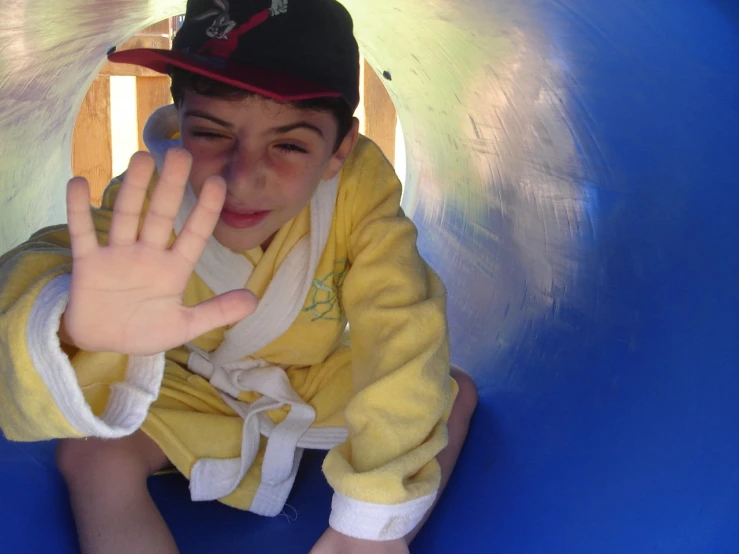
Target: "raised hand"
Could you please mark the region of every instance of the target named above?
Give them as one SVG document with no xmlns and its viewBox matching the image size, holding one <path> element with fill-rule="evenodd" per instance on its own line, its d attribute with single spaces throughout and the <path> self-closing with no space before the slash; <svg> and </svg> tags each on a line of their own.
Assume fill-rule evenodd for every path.
<svg viewBox="0 0 739 554">
<path fill-rule="evenodd" d="M 168 243 L 189 176 L 191 161 L 190 154 L 180 148 L 169 151 L 139 234 L 139 226 L 147 189 L 154 170 L 154 159 L 147 153 L 137 153 L 132 158 L 115 204 L 107 246 L 99 246 L 89 207 L 89 188 L 85 179 L 75 178 L 68 183 L 67 207 L 73 259 L 70 295 L 60 334 L 77 347 L 90 351 L 107 351 L 135 355 L 155 354 L 183 344 L 212 329 L 235 323 L 252 313 L 256 306 L 256 298 L 246 290 L 230 291 L 193 307 L 184 307 L 182 299 L 187 282 L 218 220 L 226 194 L 225 182 L 219 177 L 212 177 L 204 184 L 195 208 L 171 248 Z"/>
</svg>

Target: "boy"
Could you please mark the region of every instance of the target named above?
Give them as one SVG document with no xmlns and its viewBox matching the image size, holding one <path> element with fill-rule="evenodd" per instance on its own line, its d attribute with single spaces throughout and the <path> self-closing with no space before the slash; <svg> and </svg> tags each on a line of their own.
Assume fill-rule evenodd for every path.
<svg viewBox="0 0 739 554">
<path fill-rule="evenodd" d="M 304 447 L 327 450 L 323 471 L 335 491 L 329 527 L 311 553 L 403 553 L 432 506 L 454 467 L 476 400 L 474 385 L 463 373 L 449 368 L 444 286 L 416 252 L 414 226 L 399 210 L 400 184 L 375 145 L 358 135 L 354 111 L 358 103 L 358 51 L 349 14 L 334 0 L 245 0 L 231 6 L 224 0 L 190 0 L 172 51 L 136 50 L 110 54 L 111 61 L 135 63 L 171 74 L 174 105 L 155 112 L 144 131 L 151 154 L 135 154 L 124 177 L 110 183 L 101 209 L 90 212 L 87 182 L 75 178 L 68 184 L 68 225 L 47 229 L 0 259 L 0 365 L 3 369 L 1 424 L 11 440 L 58 439 L 57 462 L 66 481 L 83 552 L 176 553 L 174 541 L 146 490 L 146 477 L 172 465 L 189 478 L 192 500 L 217 500 L 263 515 L 279 515 L 290 491 Z"/>
</svg>

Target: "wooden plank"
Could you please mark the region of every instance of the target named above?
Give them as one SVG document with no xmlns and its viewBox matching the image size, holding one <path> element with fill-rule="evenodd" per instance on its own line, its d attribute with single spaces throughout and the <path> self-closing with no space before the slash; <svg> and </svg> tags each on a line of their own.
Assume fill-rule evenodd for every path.
<svg viewBox="0 0 739 554">
<path fill-rule="evenodd" d="M 161 35 L 165 35 L 169 36 L 170 32 L 170 19 L 165 19 L 144 29 L 136 34 L 139 35 L 156 34 Z"/>
<path fill-rule="evenodd" d="M 154 34 L 144 34 L 136 35 L 118 47 L 118 51 L 141 48 L 171 49 L 171 41 L 167 30 L 166 35 Z M 99 75 L 118 76 L 140 76 L 159 77 L 161 74 L 143 67 L 106 61 L 101 70 Z M 167 29 L 169 23 L 167 22 Z"/>
<path fill-rule="evenodd" d="M 106 76 L 98 76 L 91 85 L 80 109 L 73 132 L 72 147 L 72 166 L 74 175 L 84 177 L 89 181 L 91 193 L 91 201 L 93 205 L 99 206 L 102 200 L 102 194 L 112 177 L 112 138 L 110 110 L 110 78 Z"/>
<path fill-rule="evenodd" d="M 149 77 L 160 77 L 164 74 L 139 66 L 117 63 L 113 63 L 106 61 L 100 72 L 100 75 L 109 76 L 126 76 Z"/>
<path fill-rule="evenodd" d="M 381 79 L 370 65 L 365 60 L 364 73 L 364 92 L 363 97 L 365 116 L 365 135 L 374 141 L 381 149 L 390 162 L 394 164 L 397 116 L 394 105 Z"/>
<path fill-rule="evenodd" d="M 160 76 L 156 77 L 137 77 L 136 81 L 137 95 L 137 114 L 138 124 L 139 150 L 146 150 L 143 140 L 143 132 L 146 122 L 151 114 L 157 109 L 168 104 L 172 103 L 170 91 L 170 79 L 166 76 Z"/>
</svg>

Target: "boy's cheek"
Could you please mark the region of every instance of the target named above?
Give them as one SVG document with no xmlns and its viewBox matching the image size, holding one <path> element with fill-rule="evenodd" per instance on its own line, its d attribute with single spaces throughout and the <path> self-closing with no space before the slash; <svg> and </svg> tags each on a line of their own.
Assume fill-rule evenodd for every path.
<svg viewBox="0 0 739 554">
<path fill-rule="evenodd" d="M 191 171 L 190 180 L 190 185 L 196 197 L 199 197 L 201 191 L 204 183 L 204 179 L 200 179 L 198 175 L 192 172 Z"/>
<path fill-rule="evenodd" d="M 218 164 L 204 164 L 194 157 L 193 158 L 193 163 L 190 174 L 190 185 L 197 197 L 198 196 L 207 178 L 215 175 L 224 176 L 224 171 Z"/>
</svg>

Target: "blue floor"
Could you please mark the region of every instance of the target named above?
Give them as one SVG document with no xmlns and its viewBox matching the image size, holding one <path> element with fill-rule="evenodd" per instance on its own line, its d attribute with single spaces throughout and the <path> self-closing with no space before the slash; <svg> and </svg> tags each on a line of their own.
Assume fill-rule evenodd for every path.
<svg viewBox="0 0 739 554">
<path fill-rule="evenodd" d="M 731 0 L 569 0 L 560 2 L 481 0 L 376 1 L 387 10 L 371 10 L 368 0 L 346 0 L 361 17 L 417 18 L 429 8 L 429 28 L 441 38 L 416 44 L 387 24 L 370 26 L 373 33 L 389 29 L 382 37 L 360 37 L 375 61 L 387 63 L 407 139 L 409 176 L 405 207 L 420 227 L 420 248 L 448 284 L 453 360 L 471 373 L 480 387 L 480 404 L 456 472 L 439 505 L 411 551 L 426 554 L 739 554 L 739 4 Z M 284 518 L 263 519 L 212 503 L 191 503 L 184 479 L 172 475 L 151 478 L 151 490 L 183 553 L 305 553 L 326 527 L 331 493 L 320 472 L 320 456 L 307 456 Z M 54 465 L 52 444 L 9 444 L 0 438 L 0 554 L 76 553 L 76 536 L 64 488 Z"/>
<path fill-rule="evenodd" d="M 150 478 L 150 489 L 183 554 L 263 552 L 278 552 L 282 554 L 305 554 L 325 529 L 330 511 L 331 491 L 321 472 L 322 453 L 307 452 L 284 516 L 265 518 L 233 509 L 216 502 L 194 503 L 190 501 L 186 480 L 180 475 L 163 475 Z M 77 554 L 79 550 L 66 490 L 54 463 L 54 443 L 12 444 L 0 438 L 0 488 L 3 500 L 0 504 L 0 551 L 4 554 Z M 482 446 L 488 456 L 465 456 L 448 492 L 422 534 L 416 539 L 413 552 L 443 552 L 442 544 L 452 545 L 459 537 L 475 535 L 487 519 L 487 515 L 465 504 L 465 499 L 474 497 L 478 484 L 463 475 L 484 474 L 493 464 L 491 446 Z M 471 436 L 479 445 L 485 442 L 484 408 L 479 414 Z M 470 542 L 464 552 L 487 552 L 484 541 L 477 550 Z M 456 521 L 451 529 L 447 520 Z M 461 511 L 465 513 L 464 519 L 459 519 Z"/>
</svg>

